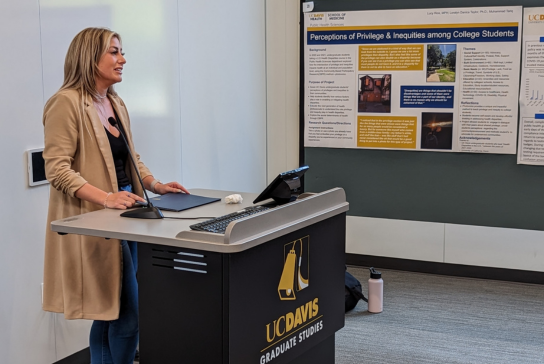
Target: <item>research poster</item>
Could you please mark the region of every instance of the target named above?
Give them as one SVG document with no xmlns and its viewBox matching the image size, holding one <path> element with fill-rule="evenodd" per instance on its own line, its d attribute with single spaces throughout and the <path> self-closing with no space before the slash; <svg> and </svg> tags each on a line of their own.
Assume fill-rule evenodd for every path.
<svg viewBox="0 0 544 364">
<path fill-rule="evenodd" d="M 313 147 L 392 149 L 426 151 L 516 154 L 520 71 L 522 6 L 505 7 L 457 8 L 305 13 L 304 89 L 305 147 Z"/>
<path fill-rule="evenodd" d="M 522 70 L 520 93 L 520 113 L 518 155 L 518 164 L 544 165 L 544 7 L 537 8 L 524 8 L 523 25 Z"/>
</svg>

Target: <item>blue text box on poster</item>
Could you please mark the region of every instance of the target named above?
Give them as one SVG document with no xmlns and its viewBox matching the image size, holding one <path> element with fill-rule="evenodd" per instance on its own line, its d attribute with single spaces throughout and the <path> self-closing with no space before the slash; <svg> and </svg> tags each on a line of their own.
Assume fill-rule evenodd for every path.
<svg viewBox="0 0 544 364">
<path fill-rule="evenodd" d="M 454 102 L 454 86 L 401 86 L 401 93 L 400 108 L 453 108 Z"/>
</svg>

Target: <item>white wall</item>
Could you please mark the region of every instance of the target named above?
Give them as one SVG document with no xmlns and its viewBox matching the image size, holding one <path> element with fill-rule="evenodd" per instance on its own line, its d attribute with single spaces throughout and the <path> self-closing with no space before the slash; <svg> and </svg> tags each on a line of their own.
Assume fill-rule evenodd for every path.
<svg viewBox="0 0 544 364">
<path fill-rule="evenodd" d="M 516 229 L 437 223 L 349 216 L 347 222 L 347 253 L 457 264 L 544 272 L 544 232 Z"/>
<path fill-rule="evenodd" d="M 235 191 L 259 192 L 266 184 L 266 94 L 264 1 L 246 0 L 227 4 L 221 1 L 204 1 L 182 0 L 179 8 L 180 96 L 181 102 L 183 177 L 188 187 L 212 188 Z"/>
<path fill-rule="evenodd" d="M 28 188 L 24 150 L 44 145 L 40 124 L 43 99 L 41 76 L 41 63 L 39 10 L 37 2 L 28 0 L 0 1 L 0 110 L 0 123 L 2 131 L 0 135 L 0 169 L 3 173 L 0 183 L 2 194 L 2 204 L 0 220 L 1 241 L 0 268 L 0 351 L 3 356 L 2 361 L 8 363 L 32 363 L 28 344 L 35 343 L 37 351 L 44 356 L 34 362 L 52 362 L 53 342 L 50 338 L 54 319 L 41 311 L 41 290 L 43 259 L 43 236 L 45 225 L 47 198 L 47 187 Z"/>
<path fill-rule="evenodd" d="M 267 167 L 269 183 L 279 173 L 299 167 L 299 37 L 300 2 L 296 0 L 266 0 L 266 61 L 267 83 L 267 144 L 268 148 Z"/>
<path fill-rule="evenodd" d="M 0 188 L 3 192 L 0 224 L 2 253 L 0 257 L 0 351 L 3 364 L 50 364 L 88 346 L 88 333 L 90 322 L 82 320 L 67 321 L 60 315 L 43 312 L 41 307 L 44 237 L 49 186 L 27 187 L 26 150 L 43 146 L 42 110 L 45 102 L 62 83 L 64 57 L 69 43 L 78 31 L 88 26 L 106 26 L 121 33 L 127 60 L 123 81 L 116 89 L 129 107 L 136 147 L 158 179 L 179 181 L 188 187 L 201 187 L 258 192 L 265 187 L 267 180 L 267 145 L 265 17 L 265 1 L 241 0 L 228 7 L 221 1 L 198 2 L 185 0 L 77 0 L 2 0 L 0 4 L 0 133 L 0 166 L 5 175 L 0 180 Z"/>
</svg>

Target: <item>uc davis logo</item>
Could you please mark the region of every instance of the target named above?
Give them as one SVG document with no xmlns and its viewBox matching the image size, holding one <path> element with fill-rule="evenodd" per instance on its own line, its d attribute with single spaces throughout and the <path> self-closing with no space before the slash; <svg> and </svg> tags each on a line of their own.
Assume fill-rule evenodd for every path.
<svg viewBox="0 0 544 364">
<path fill-rule="evenodd" d="M 289 243 L 284 246 L 284 266 L 278 288 L 280 300 L 296 300 L 296 293 L 309 286 L 309 236 L 307 236 Z"/>
</svg>

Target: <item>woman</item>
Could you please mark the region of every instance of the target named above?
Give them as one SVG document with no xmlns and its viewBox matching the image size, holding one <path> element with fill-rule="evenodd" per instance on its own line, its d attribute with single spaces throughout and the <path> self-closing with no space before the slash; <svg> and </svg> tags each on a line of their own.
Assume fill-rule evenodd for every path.
<svg viewBox="0 0 544 364">
<path fill-rule="evenodd" d="M 51 185 L 45 253 L 43 310 L 63 313 L 67 319 L 94 319 L 90 336 L 91 362 L 96 363 L 128 364 L 133 362 L 138 339 L 138 310 L 136 272 L 137 268 L 136 243 L 95 237 L 72 235 L 61 236 L 51 231 L 48 224 L 52 221 L 101 209 L 128 209 L 139 201 L 144 202 L 143 192 L 132 164 L 127 159 L 128 151 L 117 129 L 109 125 L 108 118 L 114 117 L 125 134 L 131 151 L 135 157 L 145 188 L 157 194 L 189 192 L 177 182 L 163 184 L 154 178 L 134 150 L 128 113 L 124 104 L 113 89 L 115 83 L 121 82 L 123 68 L 126 62 L 123 54 L 120 35 L 104 28 L 87 28 L 79 33 L 70 44 L 65 61 L 63 86 L 45 105 L 43 118 L 45 143 L 44 153 L 46 175 Z"/>
</svg>

